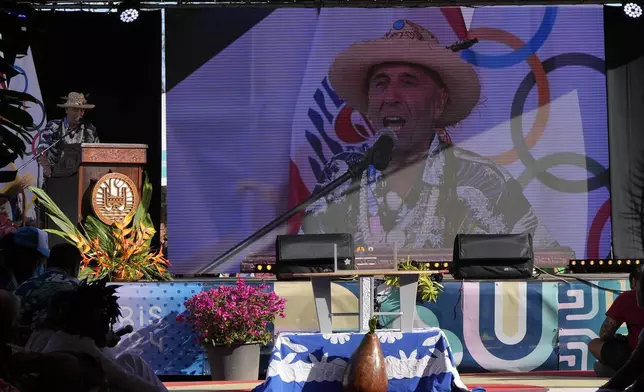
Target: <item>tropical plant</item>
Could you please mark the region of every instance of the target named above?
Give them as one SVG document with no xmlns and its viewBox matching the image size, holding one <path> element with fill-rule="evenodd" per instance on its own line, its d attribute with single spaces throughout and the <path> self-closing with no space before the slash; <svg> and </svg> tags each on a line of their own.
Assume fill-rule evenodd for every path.
<svg viewBox="0 0 644 392">
<path fill-rule="evenodd" d="M 29 94 L 21 92 L 0 88 L 0 169 L 15 161 L 16 159 L 25 155 L 27 146 L 31 146 L 33 140 L 34 124 L 32 116 L 26 110 L 26 104 L 29 102 L 36 104 L 40 104 L 38 100 Z M 19 74 L 7 60 L 2 56 L 0 56 L 0 84 L 4 83 L 8 83 L 11 78 Z M 13 180 L 13 177 L 0 176 L 0 182 L 9 182 Z M 15 172 L 11 172 L 15 178 Z"/>
<path fill-rule="evenodd" d="M 430 274 L 420 274 L 418 280 L 418 291 L 423 301 L 429 301 L 436 302 L 438 295 L 443 291 L 443 285 L 431 279 Z M 412 261 L 410 257 L 398 264 L 397 269 L 403 271 L 423 271 L 427 269 L 417 266 Z M 400 282 L 398 276 L 385 276 L 385 284 L 391 287 L 400 287 Z"/>
<path fill-rule="evenodd" d="M 43 190 L 34 187 L 30 188 L 47 211 L 48 215 L 60 230 L 46 229 L 47 232 L 60 236 L 72 244 L 76 245 L 83 255 L 80 277 L 91 280 L 107 278 L 111 280 L 126 281 L 137 281 L 143 278 L 150 280 L 172 280 L 171 276 L 168 270 L 169 262 L 163 255 L 163 248 L 153 252 L 151 245 L 152 239 L 156 232 L 148 211 L 152 194 L 152 186 L 146 176 L 143 188 L 142 199 L 137 208 L 127 215 L 122 222 L 116 222 L 111 225 L 106 225 L 94 216 L 89 215 L 78 229 Z"/>
<path fill-rule="evenodd" d="M 264 284 L 257 286 L 247 285 L 244 280 L 239 279 L 236 286 L 221 286 L 194 295 L 184 303 L 186 310 L 177 316 L 177 321 L 190 323 L 202 345 L 214 345 L 231 346 L 249 343 L 259 343 L 266 344 L 272 339 L 272 335 L 268 328 L 268 324 L 273 322 L 277 316 L 284 318 L 285 300 L 276 295 L 273 291 L 268 291 L 270 287 Z"/>
</svg>

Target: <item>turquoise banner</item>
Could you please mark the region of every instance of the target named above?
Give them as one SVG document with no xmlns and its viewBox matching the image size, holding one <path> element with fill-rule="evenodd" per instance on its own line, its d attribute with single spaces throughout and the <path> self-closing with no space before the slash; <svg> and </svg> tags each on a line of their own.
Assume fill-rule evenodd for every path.
<svg viewBox="0 0 644 392">
<path fill-rule="evenodd" d="M 445 331 L 461 372 L 556 370 L 591 370 L 595 360 L 587 347 L 588 342 L 597 335 L 606 311 L 617 295 L 611 290 L 620 291 L 629 289 L 627 280 L 605 280 L 586 283 L 541 282 L 446 282 L 444 291 L 435 303 L 418 303 L 414 327 L 440 327 Z M 194 338 L 189 326 L 176 323 L 176 317 L 183 309 L 183 302 L 195 293 L 223 284 L 219 282 L 174 282 L 159 283 L 124 284 L 118 289 L 123 316 L 118 326 L 133 325 L 134 333 L 125 338 L 117 348 L 117 352 L 128 350 L 142 355 L 160 375 L 207 375 L 208 367 L 203 351 Z M 275 331 L 316 331 L 318 328 L 311 286 L 309 282 L 277 282 L 271 284 L 275 292 L 287 300 L 286 318 L 276 321 Z M 332 306 L 335 313 L 356 312 L 358 307 L 358 282 L 342 282 L 332 286 Z M 379 290 L 383 311 L 395 310 L 398 302 L 397 292 L 388 293 L 384 285 Z M 334 329 L 357 328 L 357 317 L 346 316 L 334 318 Z M 386 325 L 392 321 L 383 318 L 382 322 Z"/>
</svg>

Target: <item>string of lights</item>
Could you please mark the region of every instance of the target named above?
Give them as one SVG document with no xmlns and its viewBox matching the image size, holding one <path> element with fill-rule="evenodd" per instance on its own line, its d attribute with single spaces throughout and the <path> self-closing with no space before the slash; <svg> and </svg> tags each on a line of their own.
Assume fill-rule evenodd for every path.
<svg viewBox="0 0 644 392">
<path fill-rule="evenodd" d="M 532 1 L 526 0 L 470 0 L 465 4 L 456 2 L 452 0 L 221 0 L 195 1 L 170 0 L 166 1 L 140 1 L 139 10 L 155 10 L 164 8 L 187 7 L 238 7 L 242 6 L 263 7 L 307 7 L 311 8 L 332 7 L 359 7 L 363 8 L 398 7 L 408 7 L 467 6 L 474 7 L 500 5 L 567 5 L 590 4 L 605 4 L 605 1 L 595 0 L 536 0 Z M 119 2 L 112 2 L 101 0 L 86 0 L 82 1 L 53 1 L 33 5 L 38 10 L 61 10 L 68 9 L 83 10 L 99 8 L 113 10 L 117 9 Z M 638 3 L 628 3 L 636 5 Z"/>
<path fill-rule="evenodd" d="M 568 269 L 573 273 L 619 273 L 629 272 L 633 269 L 643 264 L 640 259 L 576 259 L 569 261 Z"/>
</svg>

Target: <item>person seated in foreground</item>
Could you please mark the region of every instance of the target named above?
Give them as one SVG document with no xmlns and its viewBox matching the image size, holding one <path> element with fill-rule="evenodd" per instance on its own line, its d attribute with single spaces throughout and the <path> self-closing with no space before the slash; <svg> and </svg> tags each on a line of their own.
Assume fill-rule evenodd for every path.
<svg viewBox="0 0 644 392">
<path fill-rule="evenodd" d="M 56 245 L 51 249 L 45 272 L 39 276 L 33 277 L 22 283 L 15 292 L 21 302 L 19 321 L 19 334 L 16 344 L 23 346 L 28 342 L 32 331 L 39 328 L 44 321 L 51 298 L 58 292 L 65 290 L 73 290 L 79 285 L 78 275 L 82 256 L 79 250 L 74 245 L 66 243 Z M 52 330 L 46 330 L 45 336 L 40 338 L 48 339 L 48 335 L 54 334 Z"/>
<path fill-rule="evenodd" d="M 154 392 L 167 390 L 145 361 L 139 356 L 126 353 L 114 358 L 107 354 L 102 349 L 108 345 L 108 338 L 117 319 L 121 314 L 115 293 L 118 286 L 106 286 L 106 281 L 100 281 L 92 283 L 83 280 L 74 291 L 62 291 L 56 294 L 52 300 L 48 311 L 46 326 L 55 331 L 49 338 L 46 345 L 41 351 L 45 353 L 69 352 L 86 354 L 97 360 L 101 364 L 106 376 L 108 386 L 110 391 Z"/>
<path fill-rule="evenodd" d="M 634 392 L 640 392 L 644 391 L 644 329 L 639 335 L 636 345 L 629 358 L 623 366 L 612 376 L 608 382 L 598 389 L 598 392 L 611 392 L 615 391 Z M 637 309 L 632 307 L 631 311 L 640 310 L 644 308 L 644 274 L 640 273 L 635 289 Z"/>
<path fill-rule="evenodd" d="M 595 365 L 595 371 L 598 377 L 610 377 L 626 363 L 637 344 L 637 339 L 640 333 L 644 328 L 644 309 L 638 308 L 636 297 L 637 288 L 643 269 L 638 265 L 629 276 L 630 290 L 619 295 L 608 310 L 604 321 L 599 332 L 599 338 L 592 340 L 589 344 L 589 351 L 599 360 Z M 628 336 L 615 334 L 622 324 L 626 324 L 628 331 Z"/>
<path fill-rule="evenodd" d="M 0 241 L 0 289 L 4 289 L 10 291 L 14 291 L 22 283 L 35 275 L 37 270 L 44 264 L 49 254 L 49 250 L 47 233 L 37 228 L 29 226 L 24 226 L 14 233 L 6 234 Z"/>
<path fill-rule="evenodd" d="M 59 391 L 79 392 L 94 391 L 104 383 L 104 376 L 100 364 L 91 358 L 77 357 L 62 353 L 43 354 L 25 352 L 10 344 L 13 339 L 20 306 L 18 298 L 12 293 L 5 290 L 0 290 L 0 391 L 22 392 Z"/>
</svg>

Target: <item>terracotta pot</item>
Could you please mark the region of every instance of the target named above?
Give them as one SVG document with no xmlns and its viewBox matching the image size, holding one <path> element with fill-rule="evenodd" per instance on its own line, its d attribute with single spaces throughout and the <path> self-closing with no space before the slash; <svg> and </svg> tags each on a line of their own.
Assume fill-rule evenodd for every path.
<svg viewBox="0 0 644 392">
<path fill-rule="evenodd" d="M 359 346 L 350 358 L 344 373 L 342 385 L 345 392 L 386 392 L 388 387 L 388 383 L 385 360 L 378 337 L 374 332 L 375 326 L 370 332 L 366 334 Z"/>
</svg>

